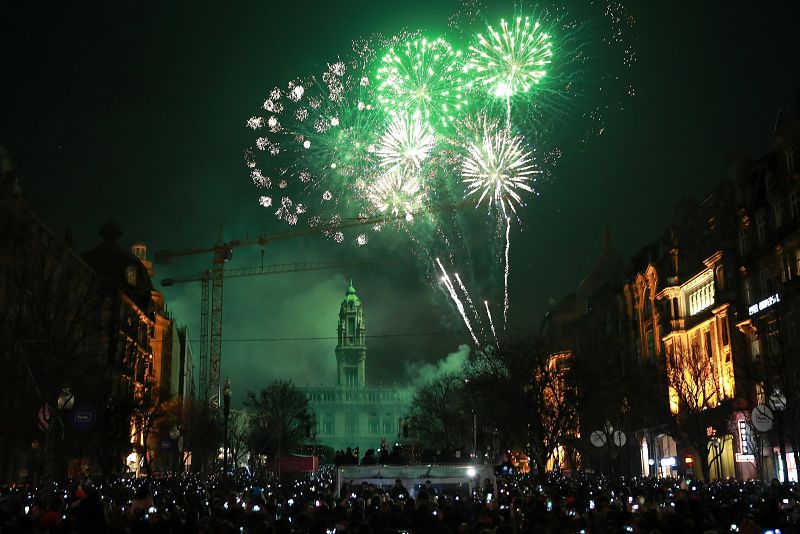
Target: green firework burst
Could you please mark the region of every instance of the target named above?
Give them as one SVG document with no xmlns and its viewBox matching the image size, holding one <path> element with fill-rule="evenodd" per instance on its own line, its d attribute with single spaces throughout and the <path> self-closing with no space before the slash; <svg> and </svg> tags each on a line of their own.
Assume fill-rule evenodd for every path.
<svg viewBox="0 0 800 534">
<path fill-rule="evenodd" d="M 461 51 L 454 50 L 448 42 L 441 38 L 430 40 L 424 38 L 406 42 L 404 47 L 397 50 L 391 47 L 382 59 L 376 74 L 378 103 L 390 113 L 407 113 L 436 127 L 448 128 L 463 111 L 468 104 L 466 93 L 470 83 L 465 75 L 464 56 Z"/>
<path fill-rule="evenodd" d="M 483 87 L 492 95 L 506 99 L 520 93 L 526 93 L 546 76 L 546 69 L 551 60 L 553 53 L 550 35 L 542 29 L 539 22 L 531 22 L 529 17 L 517 17 L 514 24 L 510 27 L 505 20 L 501 20 L 501 28 L 499 32 L 488 26 L 489 37 L 478 34 L 476 44 L 471 46 L 468 64 L 477 84 Z"/>
</svg>

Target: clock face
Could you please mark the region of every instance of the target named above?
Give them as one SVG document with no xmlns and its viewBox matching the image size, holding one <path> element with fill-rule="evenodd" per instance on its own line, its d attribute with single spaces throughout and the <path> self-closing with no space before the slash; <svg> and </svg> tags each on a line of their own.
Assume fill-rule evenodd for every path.
<svg viewBox="0 0 800 534">
<path fill-rule="evenodd" d="M 137 272 L 135 266 L 127 266 L 126 273 L 126 280 L 129 285 L 134 286 L 136 285 Z"/>
</svg>

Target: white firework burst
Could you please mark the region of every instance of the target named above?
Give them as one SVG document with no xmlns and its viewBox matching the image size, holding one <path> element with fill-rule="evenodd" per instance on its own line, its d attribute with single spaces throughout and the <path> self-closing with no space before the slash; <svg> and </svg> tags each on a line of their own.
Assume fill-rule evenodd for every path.
<svg viewBox="0 0 800 534">
<path fill-rule="evenodd" d="M 463 159 L 461 172 L 462 180 L 466 187 L 466 197 L 479 195 L 478 205 L 486 198 L 490 205 L 499 205 L 504 212 L 507 207 L 516 213 L 515 203 L 518 207 L 523 201 L 520 191 L 533 193 L 532 182 L 536 181 L 536 175 L 540 172 L 535 168 L 531 153 L 525 149 L 522 137 L 512 135 L 505 129 L 491 130 L 485 127 L 480 138 L 466 145 L 467 154 Z"/>
<path fill-rule="evenodd" d="M 386 169 L 399 168 L 405 173 L 411 175 L 419 173 L 423 163 L 429 156 L 434 146 L 435 140 L 434 134 L 429 125 L 418 118 L 405 115 L 397 115 L 381 139 L 376 151 L 381 166 Z"/>
<path fill-rule="evenodd" d="M 367 186 L 367 197 L 369 201 L 379 212 L 384 213 L 388 212 L 395 216 L 403 213 L 409 221 L 413 218 L 413 214 L 421 209 L 424 205 L 426 194 L 421 182 L 416 175 L 408 175 L 399 168 L 395 167 L 377 178 Z"/>
</svg>

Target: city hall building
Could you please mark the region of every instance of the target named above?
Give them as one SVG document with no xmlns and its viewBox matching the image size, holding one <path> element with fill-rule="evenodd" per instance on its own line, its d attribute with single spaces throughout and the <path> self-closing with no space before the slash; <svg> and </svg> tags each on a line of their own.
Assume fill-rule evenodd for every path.
<svg viewBox="0 0 800 534">
<path fill-rule="evenodd" d="M 315 417 L 316 444 L 328 446 L 336 450 L 358 447 L 362 458 L 367 449 L 378 449 L 384 440 L 390 447 L 400 438 L 402 431 L 401 420 L 408 410 L 413 396 L 413 388 L 404 386 L 373 386 L 367 384 L 366 375 L 367 348 L 363 305 L 356 293 L 351 281 L 340 307 L 337 332 L 337 345 L 335 352 L 337 367 L 335 385 L 305 388 L 310 407 Z"/>
</svg>

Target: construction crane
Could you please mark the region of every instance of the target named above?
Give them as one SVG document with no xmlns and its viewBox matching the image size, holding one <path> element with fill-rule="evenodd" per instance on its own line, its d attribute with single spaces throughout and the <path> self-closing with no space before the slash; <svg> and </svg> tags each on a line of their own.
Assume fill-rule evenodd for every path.
<svg viewBox="0 0 800 534">
<path fill-rule="evenodd" d="M 153 260 L 157 263 L 166 263 L 175 258 L 212 253 L 212 267 L 208 276 L 210 280 L 202 285 L 201 302 L 208 303 L 210 294 L 210 313 L 207 306 L 201 306 L 201 340 L 209 339 L 209 343 L 201 344 L 200 358 L 201 362 L 201 376 L 204 362 L 210 362 L 209 382 L 205 394 L 214 390 L 217 403 L 219 403 L 219 375 L 221 359 L 221 333 L 222 327 L 224 264 L 231 259 L 235 248 L 258 245 L 262 247 L 269 243 L 302 237 L 315 234 L 338 231 L 363 226 L 378 225 L 407 218 L 405 213 L 346 219 L 332 224 L 323 224 L 294 231 L 265 235 L 249 238 L 224 241 L 221 227 L 216 244 L 176 250 L 163 250 L 156 253 Z M 420 213 L 433 213 L 457 210 L 466 206 L 474 206 L 473 200 L 459 203 L 436 206 L 420 211 Z"/>
<path fill-rule="evenodd" d="M 161 286 L 168 287 L 182 283 L 201 282 L 201 301 L 200 306 L 201 314 L 199 387 L 204 399 L 219 402 L 219 396 L 220 358 L 212 359 L 210 376 L 208 356 L 209 340 L 209 316 L 214 316 L 209 307 L 209 283 L 212 278 L 212 271 L 208 270 L 197 274 L 162 279 Z M 224 270 L 223 274 L 224 278 L 231 278 L 291 273 L 366 265 L 371 262 L 358 260 L 351 261 L 329 262 L 280 264 Z M 220 325 L 222 320 L 221 295 L 218 312 Z M 208 387 L 216 387 L 216 391 Z M 218 332 L 221 336 L 221 327 Z"/>
</svg>

